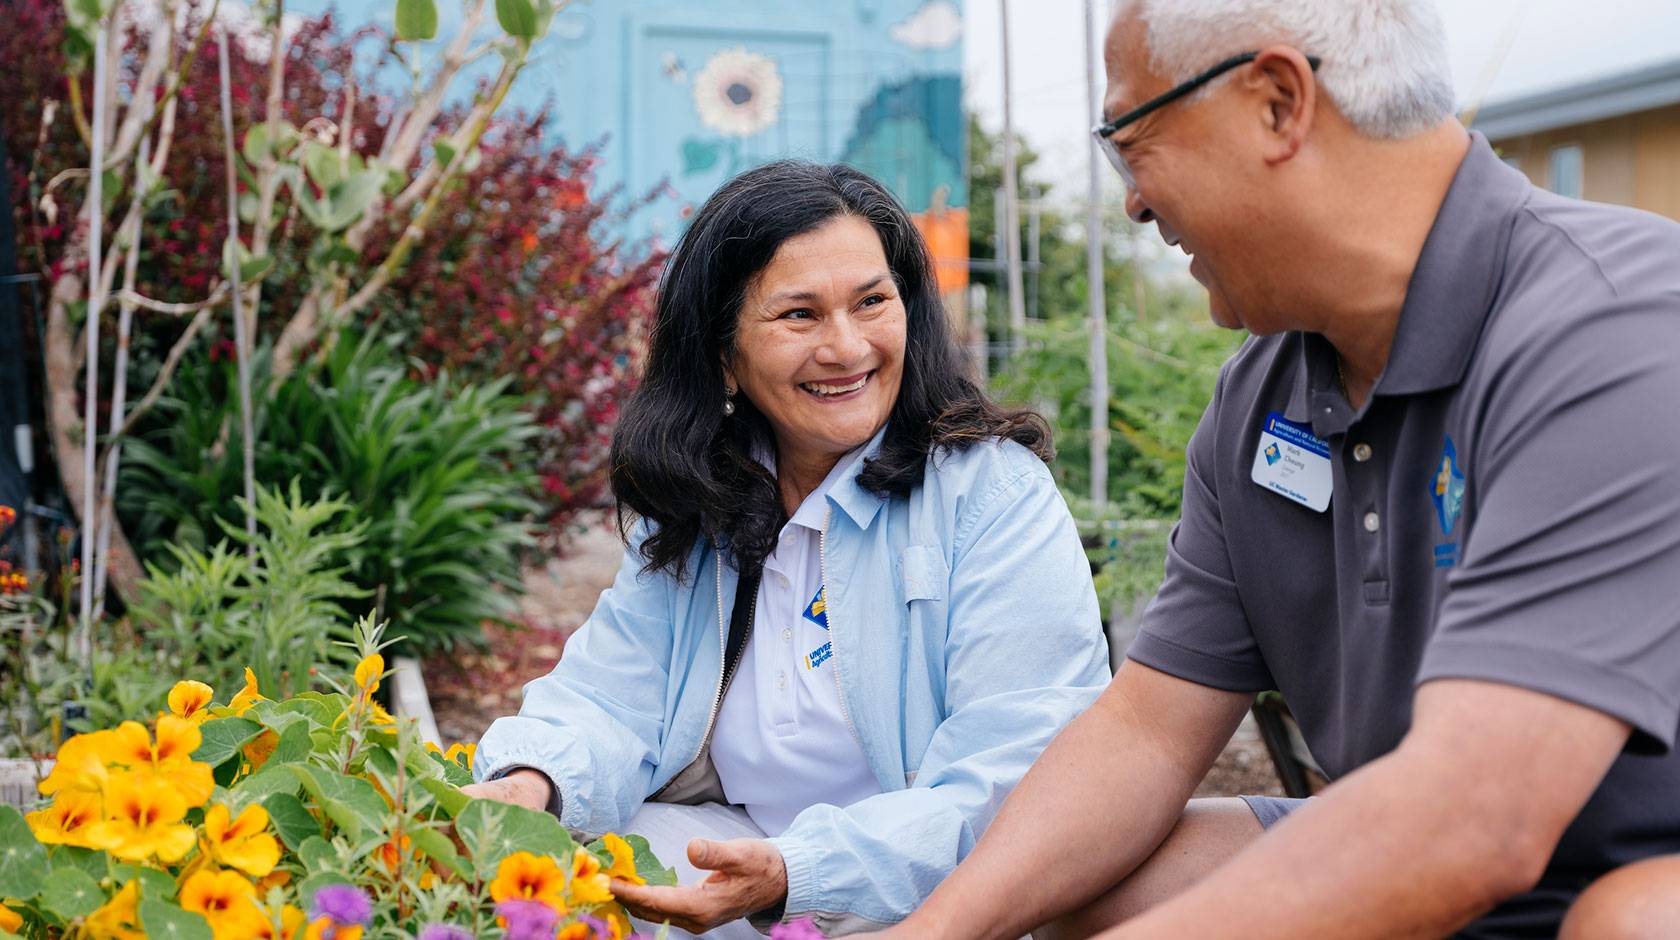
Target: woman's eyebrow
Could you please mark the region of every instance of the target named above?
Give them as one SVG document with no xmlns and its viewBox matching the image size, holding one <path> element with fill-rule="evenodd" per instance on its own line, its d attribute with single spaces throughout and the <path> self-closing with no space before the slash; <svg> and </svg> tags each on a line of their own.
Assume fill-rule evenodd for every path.
<svg viewBox="0 0 1680 940">
<path fill-rule="evenodd" d="M 773 304 L 791 301 L 810 302 L 822 299 L 818 293 L 806 290 L 780 292 L 770 297 L 767 302 Z M 883 272 L 874 276 L 854 289 L 853 293 L 862 293 L 878 286 L 883 282 L 890 279 L 890 272 Z"/>
</svg>

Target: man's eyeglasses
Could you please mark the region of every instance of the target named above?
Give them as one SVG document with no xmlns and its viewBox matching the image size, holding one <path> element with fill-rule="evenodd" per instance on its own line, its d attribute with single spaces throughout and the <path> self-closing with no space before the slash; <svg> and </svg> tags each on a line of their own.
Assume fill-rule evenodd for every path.
<svg viewBox="0 0 1680 940">
<path fill-rule="evenodd" d="M 1100 149 L 1119 173 L 1128 188 L 1135 188 L 1134 178 L 1114 136 L 1120 130 L 1138 121 L 1161 108 L 1190 94 L 1227 72 L 1257 59 L 1260 51 L 1250 51 L 1225 60 L 1134 109 L 1095 127 L 1092 132 Z M 1315 72 L 1322 62 L 1318 57 L 1308 55 L 1307 61 Z"/>
</svg>

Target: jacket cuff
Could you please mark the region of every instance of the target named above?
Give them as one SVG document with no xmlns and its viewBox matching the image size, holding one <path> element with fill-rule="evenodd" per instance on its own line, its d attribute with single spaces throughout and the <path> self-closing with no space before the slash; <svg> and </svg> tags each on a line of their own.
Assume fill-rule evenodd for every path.
<svg viewBox="0 0 1680 940">
<path fill-rule="evenodd" d="M 818 859 L 816 849 L 801 841 L 789 839 L 784 836 L 767 840 L 781 852 L 786 873 L 787 892 L 779 919 L 787 919 L 823 909 L 818 895 L 820 884 L 817 875 Z"/>
<path fill-rule="evenodd" d="M 558 819 L 562 816 L 563 802 L 559 788 L 552 778 L 542 769 L 530 765 L 518 764 L 513 764 L 498 769 L 488 779 L 492 780 L 499 779 L 519 770 L 532 770 L 542 775 L 549 785 L 549 796 L 545 810 Z"/>
</svg>

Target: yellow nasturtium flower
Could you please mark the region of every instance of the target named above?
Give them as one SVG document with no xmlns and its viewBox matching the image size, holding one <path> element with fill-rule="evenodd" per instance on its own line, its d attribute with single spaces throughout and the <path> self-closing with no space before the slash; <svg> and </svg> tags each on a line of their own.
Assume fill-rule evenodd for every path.
<svg viewBox="0 0 1680 940">
<path fill-rule="evenodd" d="M 210 765 L 192 762 L 191 755 L 201 744 L 202 736 L 197 724 L 188 719 L 168 714 L 159 716 L 155 743 L 143 725 L 133 721 L 124 722 L 111 732 L 104 752 L 109 763 L 125 765 L 137 771 L 146 771 L 170 782 L 191 808 L 201 805 L 209 798 L 214 787 L 213 773 Z"/>
<path fill-rule="evenodd" d="M 178 717 L 200 723 L 208 717 L 213 691 L 209 685 L 195 680 L 184 680 L 176 683 L 168 694 L 167 700 L 170 713 Z"/>
<path fill-rule="evenodd" d="M 572 904 L 585 906 L 606 903 L 613 900 L 608 875 L 603 872 L 598 859 L 586 849 L 580 847 L 575 851 L 572 862 L 570 883 L 566 895 Z"/>
<path fill-rule="evenodd" d="M 0 903 L 0 929 L 10 933 L 18 933 L 22 926 L 22 916 L 5 905 Z"/>
<path fill-rule="evenodd" d="M 279 928 L 277 932 L 271 913 L 265 916 L 263 922 L 254 925 L 255 931 L 251 936 L 257 940 L 297 940 L 301 935 L 308 919 L 304 911 L 290 904 L 286 904 L 282 907 L 279 917 Z"/>
<path fill-rule="evenodd" d="M 88 843 L 126 861 L 143 861 L 154 856 L 166 864 L 176 862 L 191 849 L 197 840 L 193 828 L 182 823 L 188 807 L 186 800 L 168 780 L 143 772 L 130 772 L 112 777 L 106 788 L 105 805 L 106 818 L 89 827 Z"/>
<path fill-rule="evenodd" d="M 77 790 L 62 790 L 48 808 L 26 814 L 26 821 L 38 842 L 49 845 L 65 845 L 87 847 L 90 828 L 103 818 L 101 794 Z"/>
<path fill-rule="evenodd" d="M 476 753 L 476 743 L 457 743 L 450 746 L 443 756 L 445 760 L 451 763 L 462 764 L 460 757 L 464 755 L 465 759 L 464 766 L 468 769 L 472 769 Z"/>
<path fill-rule="evenodd" d="M 205 854 L 221 864 L 239 870 L 252 877 L 261 878 L 273 871 L 280 858 L 280 847 L 275 837 L 267 832 L 269 817 L 265 808 L 259 804 L 248 805 L 236 818 L 230 819 L 230 811 L 226 805 L 218 803 L 211 806 L 206 813 L 203 824 Z"/>
<path fill-rule="evenodd" d="M 100 792 L 108 777 L 106 750 L 112 732 L 100 731 L 74 736 L 63 742 L 57 753 L 53 770 L 39 785 L 40 794 L 50 796 L 65 791 Z"/>
<path fill-rule="evenodd" d="M 304 940 L 361 940 L 363 932 L 363 926 L 354 924 L 334 927 L 334 921 L 329 917 L 322 917 L 310 921 L 304 934 Z"/>
<path fill-rule="evenodd" d="M 493 901 L 518 900 L 539 901 L 564 917 L 568 910 L 564 897 L 567 877 L 551 857 L 520 851 L 505 857 L 499 864 L 496 877 L 489 888 Z"/>
<path fill-rule="evenodd" d="M 354 680 L 363 698 L 368 697 L 379 688 L 381 677 L 386 669 L 382 654 L 374 653 L 365 657 L 359 662 L 354 671 Z"/>
<path fill-rule="evenodd" d="M 267 700 L 259 693 L 257 680 L 251 667 L 245 667 L 244 672 L 245 686 L 230 700 L 228 708 L 234 716 L 242 716 L 255 702 Z"/>
<path fill-rule="evenodd" d="M 256 903 L 254 886 L 236 872 L 200 870 L 188 878 L 179 890 L 179 903 L 183 909 L 203 915 L 211 928 L 215 940 L 248 940 L 260 932 L 267 919 Z"/>
<path fill-rule="evenodd" d="M 242 747 L 242 752 L 249 764 L 251 773 L 261 768 L 276 750 L 279 742 L 279 735 L 271 729 L 264 729 L 258 736 Z"/>
<path fill-rule="evenodd" d="M 105 904 L 88 916 L 84 924 L 87 936 L 92 940 L 147 940 L 147 936 L 141 924 L 138 912 L 139 882 L 136 878 L 126 883 L 121 890 Z"/>
<path fill-rule="evenodd" d="M 612 863 L 606 871 L 608 877 L 636 885 L 645 885 L 647 881 L 637 874 L 632 847 L 622 838 L 614 833 L 608 833 L 603 836 L 603 841 L 612 858 Z"/>
</svg>

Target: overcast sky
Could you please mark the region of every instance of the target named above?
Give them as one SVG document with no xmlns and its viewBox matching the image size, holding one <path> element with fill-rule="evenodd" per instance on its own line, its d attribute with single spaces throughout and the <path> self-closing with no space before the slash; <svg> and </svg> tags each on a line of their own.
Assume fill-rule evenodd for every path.
<svg viewBox="0 0 1680 940">
<path fill-rule="evenodd" d="M 1456 89 L 1462 104 L 1478 98 L 1490 102 L 1680 57 L 1680 0 L 1438 0 L 1446 25 Z M 1093 122 L 1084 92 L 1083 0 L 1010 0 L 1015 124 L 1046 160 L 1041 179 L 1059 181 L 1057 196 L 1068 198 L 1083 195 L 1085 133 Z M 965 88 L 969 105 L 993 131 L 1001 125 L 1000 13 L 998 0 L 967 0 L 965 7 Z M 1107 0 L 1097 0 L 1099 25 L 1106 17 Z M 1509 41 L 1509 50 L 1501 59 L 1500 50 Z"/>
</svg>

